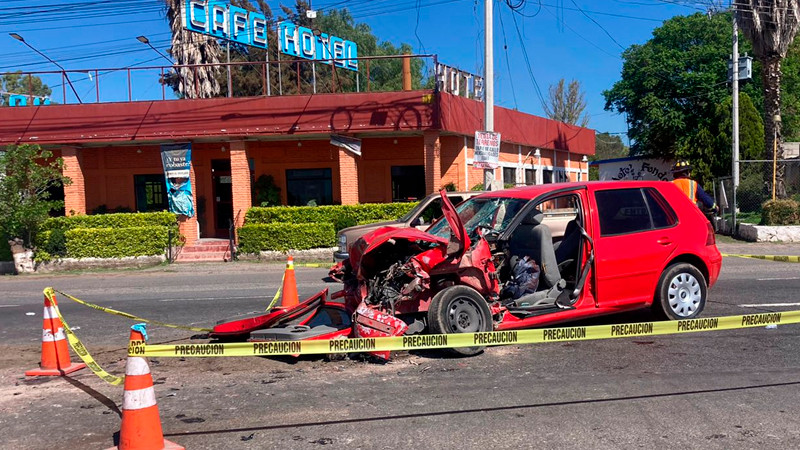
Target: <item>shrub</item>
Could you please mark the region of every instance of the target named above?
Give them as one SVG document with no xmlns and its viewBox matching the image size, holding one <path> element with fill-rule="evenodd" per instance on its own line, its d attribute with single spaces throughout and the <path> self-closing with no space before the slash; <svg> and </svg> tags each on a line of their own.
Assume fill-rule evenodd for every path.
<svg viewBox="0 0 800 450">
<path fill-rule="evenodd" d="M 796 225 L 800 224 L 800 204 L 793 200 L 787 198 L 782 200 L 769 200 L 763 204 L 762 219 L 765 225 Z"/>
<path fill-rule="evenodd" d="M 41 228 L 44 231 L 59 229 L 66 231 L 75 228 L 121 228 L 155 226 L 175 226 L 177 222 L 176 214 L 165 211 L 160 212 L 136 213 L 122 213 L 91 215 L 79 215 L 51 218 L 45 221 Z"/>
<path fill-rule="evenodd" d="M 415 207 L 417 203 L 366 204 L 354 205 L 329 205 L 312 207 L 306 206 L 252 207 L 246 214 L 245 221 L 246 225 L 277 223 L 284 223 L 301 224 L 305 223 L 332 224 L 335 231 L 361 223 L 369 223 L 387 220 L 397 219 Z"/>
<path fill-rule="evenodd" d="M 293 250 L 300 250 L 324 247 L 333 247 L 335 243 L 335 231 L 331 223 L 271 223 L 267 224 L 251 224 L 243 226 L 238 230 L 239 236 L 239 250 L 243 253 L 257 253 L 261 251 L 274 250 L 280 251 Z"/>
<path fill-rule="evenodd" d="M 13 256 L 11 252 L 10 247 L 8 243 L 8 239 L 0 236 L 0 261 L 13 261 Z"/>
<path fill-rule="evenodd" d="M 67 257 L 76 258 L 96 257 L 101 258 L 119 258 L 129 256 L 142 256 L 163 254 L 168 244 L 168 233 L 169 227 L 163 226 L 142 226 L 140 227 L 112 228 L 74 228 L 64 232 L 66 251 Z"/>
</svg>

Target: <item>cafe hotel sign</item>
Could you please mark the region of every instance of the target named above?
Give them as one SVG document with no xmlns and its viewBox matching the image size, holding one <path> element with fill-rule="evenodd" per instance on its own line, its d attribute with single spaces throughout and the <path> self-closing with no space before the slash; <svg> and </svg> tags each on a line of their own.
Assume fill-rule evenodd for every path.
<svg viewBox="0 0 800 450">
<path fill-rule="evenodd" d="M 266 49 L 268 44 L 267 39 L 268 22 L 265 16 L 218 0 L 185 0 L 185 13 L 182 18 L 184 29 L 201 33 L 244 45 Z M 358 60 L 350 58 L 358 58 L 357 45 L 353 42 L 317 31 L 288 22 L 278 22 L 279 52 L 293 57 L 314 60 L 327 64 L 333 64 L 338 67 L 354 71 L 358 71 Z"/>
</svg>

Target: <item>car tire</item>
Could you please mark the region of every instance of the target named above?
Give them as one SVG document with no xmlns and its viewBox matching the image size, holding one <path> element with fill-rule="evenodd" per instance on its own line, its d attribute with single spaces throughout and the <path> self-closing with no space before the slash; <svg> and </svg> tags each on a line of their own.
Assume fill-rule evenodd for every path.
<svg viewBox="0 0 800 450">
<path fill-rule="evenodd" d="M 493 329 L 492 317 L 486 300 L 475 290 L 469 287 L 456 285 L 446 288 L 435 295 L 431 302 L 428 312 L 428 330 L 435 334 L 445 334 L 487 332 Z M 485 347 L 467 347 L 447 349 L 450 353 L 463 356 L 471 356 L 481 353 Z"/>
<path fill-rule="evenodd" d="M 676 263 L 667 267 L 660 278 L 653 305 L 654 312 L 667 319 L 674 320 L 694 319 L 701 313 L 705 306 L 707 297 L 707 286 L 705 278 L 695 266 L 687 263 Z"/>
</svg>

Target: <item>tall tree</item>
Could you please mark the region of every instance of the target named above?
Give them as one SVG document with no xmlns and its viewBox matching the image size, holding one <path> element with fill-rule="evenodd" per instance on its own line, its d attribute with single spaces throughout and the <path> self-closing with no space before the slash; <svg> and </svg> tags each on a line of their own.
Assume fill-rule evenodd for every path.
<svg viewBox="0 0 800 450">
<path fill-rule="evenodd" d="M 768 159 L 774 158 L 783 159 L 783 152 L 780 145 L 781 133 L 780 121 L 776 121 L 775 117 L 781 114 L 781 61 L 786 57 L 790 46 L 800 28 L 800 0 L 737 0 L 734 4 L 736 9 L 736 19 L 745 34 L 751 42 L 755 56 L 759 58 L 763 66 L 761 74 L 764 92 L 765 138 Z M 775 190 L 780 197 L 786 197 L 785 176 L 785 164 L 779 163 L 777 167 Z M 777 147 L 777 154 L 773 155 L 774 147 Z"/>
<path fill-rule="evenodd" d="M 49 216 L 50 211 L 63 206 L 63 202 L 50 200 L 49 188 L 71 183 L 70 179 L 62 175 L 63 161 L 59 158 L 54 158 L 52 152 L 41 148 L 37 145 L 24 144 L 17 146 L 8 146 L 4 152 L 0 152 L 0 236 L 8 239 L 21 238 L 26 247 L 30 247 L 40 226 Z"/>
<path fill-rule="evenodd" d="M 581 90 L 580 83 L 576 80 L 572 80 L 565 90 L 565 79 L 561 78 L 557 84 L 549 86 L 549 94 L 548 101 L 542 105 L 548 118 L 559 121 L 584 127 L 588 125 L 589 121 L 589 115 L 584 113 L 586 107 L 585 94 Z"/>
<path fill-rule="evenodd" d="M 596 133 L 595 146 L 596 144 L 595 154 L 590 157 L 591 161 L 619 158 L 628 156 L 629 149 L 624 144 L 620 136 L 618 135 L 612 135 L 606 132 Z"/>
<path fill-rule="evenodd" d="M 0 97 L 0 106 L 7 106 L 10 95 L 16 94 L 37 97 L 41 99 L 48 97 L 52 94 L 51 88 L 45 84 L 38 76 L 30 75 L 23 75 L 21 71 L 3 74 L 0 78 L 0 89 L 3 93 Z M 33 104 L 32 99 L 29 99 L 28 104 Z"/>
<path fill-rule="evenodd" d="M 644 44 L 631 46 L 623 52 L 624 62 L 620 81 L 604 93 L 607 109 L 626 114 L 629 125 L 629 137 L 633 140 L 631 154 L 672 159 L 678 157 L 687 158 L 696 166 L 708 166 L 700 172 L 704 176 L 720 176 L 730 174 L 730 146 L 716 138 L 716 125 L 719 121 L 718 105 L 729 103 L 731 95 L 727 82 L 726 62 L 730 56 L 731 14 L 727 12 L 712 15 L 698 14 L 673 17 L 653 31 L 653 37 Z M 741 84 L 741 90 L 758 106 L 761 102 L 761 90 L 756 80 Z M 745 41 L 740 44 L 741 53 L 750 51 L 749 44 Z M 754 63 L 754 73 L 758 72 L 760 66 Z"/>
<path fill-rule="evenodd" d="M 178 66 L 201 64 L 219 64 L 220 47 L 216 40 L 212 37 L 184 29 L 182 23 L 183 6 L 186 2 L 182 0 L 164 0 L 166 8 L 166 15 L 172 31 L 172 44 L 170 52 Z M 181 96 L 187 98 L 207 98 L 219 95 L 220 91 L 220 84 L 215 75 L 219 72 L 219 66 L 208 66 L 206 67 L 179 67 L 176 74 L 165 76 L 165 83 L 172 85 Z"/>
</svg>

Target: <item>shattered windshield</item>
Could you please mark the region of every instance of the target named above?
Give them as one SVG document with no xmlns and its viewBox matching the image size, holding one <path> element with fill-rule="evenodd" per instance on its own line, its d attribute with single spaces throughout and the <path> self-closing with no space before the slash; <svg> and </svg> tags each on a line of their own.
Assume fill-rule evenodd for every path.
<svg viewBox="0 0 800 450">
<path fill-rule="evenodd" d="M 525 204 L 527 200 L 516 198 L 482 198 L 474 197 L 463 202 L 456 208 L 459 216 L 464 224 L 468 235 L 474 236 L 475 231 L 479 226 L 502 233 L 514 217 Z M 450 233 L 450 226 L 445 218 L 442 218 L 425 231 L 448 240 Z"/>
</svg>

